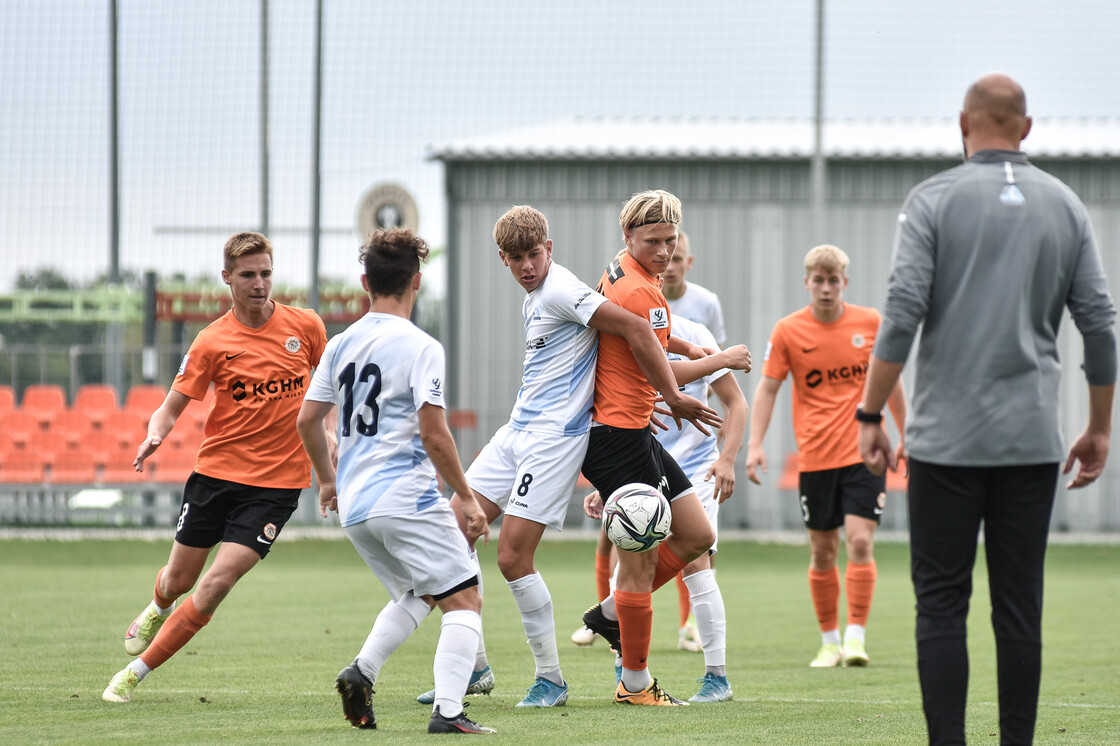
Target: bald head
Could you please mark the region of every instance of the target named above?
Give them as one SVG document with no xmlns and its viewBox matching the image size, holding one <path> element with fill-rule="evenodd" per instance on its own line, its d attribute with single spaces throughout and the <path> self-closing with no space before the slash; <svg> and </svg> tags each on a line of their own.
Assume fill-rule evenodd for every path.
<svg viewBox="0 0 1120 746">
<path fill-rule="evenodd" d="M 960 118 L 960 125 L 967 155 L 986 149 L 1018 150 L 1021 140 L 1025 138 L 1030 130 L 1031 120 L 1026 111 L 1026 98 L 1022 87 L 1008 75 L 1001 73 L 991 73 L 982 77 L 970 86 L 966 94 Z"/>
</svg>

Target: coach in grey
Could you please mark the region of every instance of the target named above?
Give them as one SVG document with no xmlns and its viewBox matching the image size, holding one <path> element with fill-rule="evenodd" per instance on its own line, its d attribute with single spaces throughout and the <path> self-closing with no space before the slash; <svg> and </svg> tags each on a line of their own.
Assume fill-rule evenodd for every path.
<svg viewBox="0 0 1120 746">
<path fill-rule="evenodd" d="M 921 326 L 914 393 L 907 429 L 912 582 L 916 593 L 918 669 L 930 744 L 964 744 L 968 666 L 966 624 L 979 529 L 983 524 L 997 656 L 1001 744 L 1031 744 L 1035 727 L 1041 666 L 1041 624 L 1044 558 L 1060 463 L 1067 474 L 1080 461 L 1071 489 L 1089 484 L 1099 476 L 1107 459 L 1117 364 L 1113 306 L 1086 208 L 1067 186 L 1031 164 L 1018 147 L 1031 129 L 1023 90 L 1012 78 L 999 73 L 986 75 L 968 89 L 960 119 L 966 162 L 926 180 L 910 193 L 900 215 L 884 313 L 857 418 L 861 420 L 860 452 L 872 472 L 896 467 L 880 413 Z M 1058 414 L 1060 366 L 1056 340 L 1064 306 L 1083 336 L 1085 373 L 1089 389 L 1089 424 L 1065 455 Z"/>
</svg>

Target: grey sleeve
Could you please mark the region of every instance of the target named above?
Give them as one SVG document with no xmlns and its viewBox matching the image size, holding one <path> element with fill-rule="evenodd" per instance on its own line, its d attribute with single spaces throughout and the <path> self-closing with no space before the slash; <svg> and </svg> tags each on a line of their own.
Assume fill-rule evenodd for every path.
<svg viewBox="0 0 1120 746">
<path fill-rule="evenodd" d="M 934 277 L 936 230 L 934 221 L 936 202 L 932 189 L 927 183 L 914 188 L 899 214 L 882 322 L 876 340 L 874 355 L 888 362 L 899 363 L 905 362 L 919 327 L 928 314 Z"/>
<path fill-rule="evenodd" d="M 1081 207 L 1083 228 L 1082 239 L 1067 302 L 1067 306 L 1075 323 L 1083 338 L 1084 354 L 1084 369 L 1088 382 L 1093 385 L 1106 385 L 1115 383 L 1117 376 L 1117 353 L 1114 323 L 1116 313 L 1114 303 L 1109 291 L 1100 254 L 1091 225 L 1085 210 Z"/>
</svg>

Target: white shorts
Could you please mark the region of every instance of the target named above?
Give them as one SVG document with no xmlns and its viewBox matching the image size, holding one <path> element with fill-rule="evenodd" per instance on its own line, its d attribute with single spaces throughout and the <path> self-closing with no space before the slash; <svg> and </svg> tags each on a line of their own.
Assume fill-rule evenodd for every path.
<svg viewBox="0 0 1120 746">
<path fill-rule="evenodd" d="M 532 521 L 561 531 L 588 444 L 588 435 L 566 436 L 513 430 L 506 424 L 501 427 L 482 450 L 465 473 L 472 489 L 495 504 L 506 514 Z"/>
<path fill-rule="evenodd" d="M 478 569 L 454 513 L 444 499 L 418 513 L 372 517 L 362 522 L 346 526 L 344 530 L 361 557 L 386 588 L 392 600 L 396 601 L 411 590 L 415 596 L 438 596 L 476 577 Z"/>
<path fill-rule="evenodd" d="M 690 476 L 697 495 L 710 521 L 715 539 L 709 551 L 711 555 L 717 551 L 718 533 L 718 518 L 719 504 L 715 497 L 715 488 L 716 482 L 715 478 L 705 481 L 707 466 L 700 472 Z"/>
</svg>

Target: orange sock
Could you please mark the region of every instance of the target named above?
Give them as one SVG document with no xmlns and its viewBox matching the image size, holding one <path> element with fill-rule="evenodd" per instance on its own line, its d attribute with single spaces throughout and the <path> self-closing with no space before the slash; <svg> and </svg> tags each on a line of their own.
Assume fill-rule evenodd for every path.
<svg viewBox="0 0 1120 746">
<path fill-rule="evenodd" d="M 838 603 L 840 592 L 839 568 L 835 566 L 831 571 L 819 572 L 810 567 L 808 575 L 812 601 L 821 631 L 826 632 L 838 629 Z"/>
<path fill-rule="evenodd" d="M 651 593 L 639 593 L 616 590 L 614 596 L 619 621 L 622 652 L 622 666 L 635 671 L 646 669 L 650 644 L 653 612 L 651 602 Z"/>
<path fill-rule="evenodd" d="M 193 596 L 189 596 L 168 618 L 147 650 L 138 657 L 152 670 L 161 665 L 190 641 L 197 632 L 210 621 L 211 617 L 202 614 L 194 607 Z"/>
<path fill-rule="evenodd" d="M 866 627 L 873 595 L 877 572 L 874 559 L 869 564 L 859 565 L 848 563 L 845 574 L 845 586 L 848 603 L 848 616 L 847 623 Z"/>
<path fill-rule="evenodd" d="M 689 590 L 684 581 L 683 572 L 676 574 L 676 582 L 678 593 L 678 598 L 680 611 L 681 627 L 685 626 L 691 613 L 690 598 Z"/>
<path fill-rule="evenodd" d="M 597 593 L 600 602 L 607 598 L 610 593 L 610 556 L 600 554 L 596 551 L 595 560 L 595 578 Z"/>
<path fill-rule="evenodd" d="M 688 563 L 680 558 L 668 547 L 667 543 L 663 542 L 658 547 L 658 562 L 653 581 L 651 590 L 655 591 L 681 572 Z"/>
<path fill-rule="evenodd" d="M 158 571 L 153 595 L 153 599 L 159 607 L 165 609 L 171 606 L 177 597 L 167 597 L 162 594 L 161 589 L 161 578 L 167 567 L 166 565 Z"/>
</svg>

